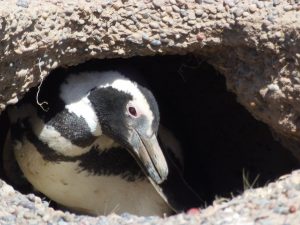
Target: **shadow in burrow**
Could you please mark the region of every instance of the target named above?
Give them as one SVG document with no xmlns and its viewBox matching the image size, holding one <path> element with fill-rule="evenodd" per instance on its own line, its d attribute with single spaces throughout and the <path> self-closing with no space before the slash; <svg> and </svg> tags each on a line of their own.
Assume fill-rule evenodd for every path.
<svg viewBox="0 0 300 225">
<path fill-rule="evenodd" d="M 230 197 L 242 193 L 245 188 L 262 186 L 291 171 L 297 168 L 299 164 L 290 152 L 273 139 L 271 133 L 266 125 L 256 120 L 235 100 L 236 96 L 226 90 L 225 78 L 199 57 L 192 55 L 186 56 L 168 56 L 136 57 L 129 59 L 93 60 L 77 66 L 64 69 L 53 70 L 44 82 L 62 82 L 64 72 L 75 72 L 108 68 L 131 66 L 140 71 L 143 77 L 136 76 L 136 80 L 151 89 L 155 96 L 159 105 L 161 116 L 161 123 L 172 131 L 181 144 L 185 157 L 185 163 L 184 176 L 187 181 L 204 201 L 208 205 L 217 197 Z M 0 119 L 1 133 L 1 144 L 3 144 L 8 125 L 7 116 L 3 112 Z M 16 187 L 24 193 L 29 191 L 28 187 Z M 1 169 L 0 174 L 5 181 L 5 175 Z"/>
</svg>

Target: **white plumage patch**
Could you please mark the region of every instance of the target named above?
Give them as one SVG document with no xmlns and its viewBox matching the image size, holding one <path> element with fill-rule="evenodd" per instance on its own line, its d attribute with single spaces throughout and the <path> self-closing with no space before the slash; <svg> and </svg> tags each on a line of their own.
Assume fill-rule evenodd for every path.
<svg viewBox="0 0 300 225">
<path fill-rule="evenodd" d="M 43 142 L 45 143 L 51 148 L 57 152 L 62 154 L 66 156 L 77 156 L 87 152 L 90 150 L 90 146 L 89 146 L 85 148 L 80 147 L 71 143 L 71 141 L 62 136 L 55 128 L 49 125 L 47 125 L 40 119 L 36 116 L 32 116 L 30 119 L 30 123 L 36 136 Z"/>
<path fill-rule="evenodd" d="M 70 112 L 75 114 L 76 116 L 84 118 L 84 119 L 89 127 L 91 132 L 94 136 L 100 136 L 102 133 L 100 125 L 96 114 L 88 98 L 87 97 L 83 97 L 83 98 L 76 102 L 71 103 L 66 105 L 66 109 Z"/>
<path fill-rule="evenodd" d="M 81 212 L 97 215 L 104 214 L 108 214 L 113 212 L 118 213 L 122 213 L 126 212 L 144 216 L 159 215 L 166 213 L 170 213 L 171 210 L 147 180 L 133 182 L 128 182 L 120 177 L 116 176 L 101 176 L 93 175 L 85 171 L 80 170 L 77 162 L 64 162 L 56 163 L 45 161 L 40 154 L 30 142 L 24 140 L 23 148 L 15 152 L 17 160 L 27 179 L 33 184 L 36 189 L 41 191 L 53 200 L 63 205 Z"/>
</svg>

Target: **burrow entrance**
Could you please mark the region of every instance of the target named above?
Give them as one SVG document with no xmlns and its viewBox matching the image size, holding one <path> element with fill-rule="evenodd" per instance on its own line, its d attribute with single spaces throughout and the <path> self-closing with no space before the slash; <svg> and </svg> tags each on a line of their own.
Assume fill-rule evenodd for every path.
<svg viewBox="0 0 300 225">
<path fill-rule="evenodd" d="M 242 193 L 245 188 L 262 186 L 298 167 L 298 163 L 291 153 L 274 140 L 268 126 L 254 119 L 246 109 L 236 102 L 236 96 L 226 90 L 225 78 L 211 66 L 195 56 L 190 56 L 169 56 L 137 57 L 129 59 L 105 60 L 93 60 L 78 66 L 67 69 L 72 71 L 93 70 L 99 68 L 120 65 L 131 65 L 140 70 L 143 77 L 139 82 L 149 87 L 155 95 L 160 108 L 162 124 L 170 129 L 180 142 L 185 154 L 185 166 L 184 177 L 208 205 L 217 197 L 229 197 Z M 49 77 L 59 83 L 65 69 L 56 69 Z M 6 119 L 2 113 L 1 124 L 3 129 L 7 124 Z M 0 175 L 5 179 L 2 170 Z"/>
</svg>

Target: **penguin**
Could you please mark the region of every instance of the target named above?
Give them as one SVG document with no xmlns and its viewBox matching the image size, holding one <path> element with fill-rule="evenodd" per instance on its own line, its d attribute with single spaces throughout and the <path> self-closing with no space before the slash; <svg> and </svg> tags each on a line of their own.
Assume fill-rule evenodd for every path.
<svg viewBox="0 0 300 225">
<path fill-rule="evenodd" d="M 158 131 L 160 123 L 159 107 L 151 91 L 125 76 L 121 71 L 115 70 L 72 73 L 66 75 L 61 83 L 51 87 L 45 87 L 44 97 L 47 102 L 47 109 L 36 103 L 25 99 L 8 110 L 11 125 L 8 137 L 10 144 L 7 151 L 12 152 L 21 171 L 28 182 L 37 190 L 64 207 L 76 212 L 92 215 L 105 215 L 111 213 L 129 213 L 141 216 L 166 215 L 200 205 L 200 199 L 185 182 L 179 167 L 183 168 L 179 144 L 174 145 L 173 157 L 167 156 L 174 139 L 169 135 L 167 130 L 162 128 L 160 141 L 158 138 Z M 52 95 L 48 93 L 51 88 L 58 91 Z M 178 159 L 180 165 L 173 163 L 174 157 Z M 178 198 L 182 193 L 186 194 Z M 161 145 L 165 147 L 163 151 Z"/>
</svg>

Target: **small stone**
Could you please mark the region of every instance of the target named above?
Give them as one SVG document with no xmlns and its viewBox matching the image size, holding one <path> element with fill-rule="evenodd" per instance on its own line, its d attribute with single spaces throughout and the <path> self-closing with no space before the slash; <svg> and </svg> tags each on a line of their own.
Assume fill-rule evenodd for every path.
<svg viewBox="0 0 300 225">
<path fill-rule="evenodd" d="M 11 186 L 7 185 L 3 185 L 1 188 L 0 196 L 4 196 L 9 195 L 15 192 L 14 191 L 14 190 Z"/>
<path fill-rule="evenodd" d="M 279 91 L 280 89 L 278 85 L 276 84 L 270 84 L 269 86 L 268 84 L 268 89 L 271 91 Z"/>
<path fill-rule="evenodd" d="M 142 44 L 142 37 L 138 34 L 133 34 L 129 36 L 126 38 L 127 41 L 135 44 Z"/>
<path fill-rule="evenodd" d="M 161 41 L 163 44 L 167 44 L 171 41 L 170 40 L 166 38 L 162 38 L 164 39 L 161 39 Z"/>
<path fill-rule="evenodd" d="M 17 103 L 18 101 L 18 97 L 15 97 L 13 98 L 8 101 L 7 100 L 7 105 L 13 105 Z"/>
<path fill-rule="evenodd" d="M 195 11 L 195 15 L 198 17 L 199 17 L 203 14 L 203 10 L 202 9 L 198 9 Z"/>
<path fill-rule="evenodd" d="M 16 5 L 24 8 L 28 8 L 29 6 L 29 0 L 17 0 Z"/>
<path fill-rule="evenodd" d="M 201 17 L 203 18 L 207 18 L 208 16 L 209 15 L 205 12 L 204 12 Z"/>
<path fill-rule="evenodd" d="M 195 12 L 194 11 L 190 11 L 188 15 L 188 18 L 191 20 L 195 20 L 196 18 Z"/>
<path fill-rule="evenodd" d="M 153 0 L 153 4 L 154 6 L 159 8 L 163 6 L 165 3 L 165 1 L 163 0 Z"/>
<path fill-rule="evenodd" d="M 20 77 L 25 77 L 28 73 L 28 69 L 22 69 L 19 71 L 15 73 Z"/>
<path fill-rule="evenodd" d="M 257 8 L 256 4 L 251 4 L 249 7 L 249 11 L 252 13 L 256 12 Z"/>
<path fill-rule="evenodd" d="M 280 38 L 282 35 L 280 31 L 276 31 L 278 32 L 275 32 L 274 36 L 277 38 Z"/>
<path fill-rule="evenodd" d="M 189 215 L 196 215 L 200 214 L 200 209 L 198 208 L 192 208 L 188 210 L 187 213 Z"/>
<path fill-rule="evenodd" d="M 174 12 L 180 12 L 180 8 L 178 6 L 174 5 L 172 5 L 172 8 Z"/>
<path fill-rule="evenodd" d="M 217 13 L 217 9 L 215 7 L 212 7 L 208 8 L 208 9 L 211 14 L 216 14 Z"/>
<path fill-rule="evenodd" d="M 243 12 L 243 14 L 241 14 L 245 17 L 249 16 L 250 14 L 247 12 Z"/>
<path fill-rule="evenodd" d="M 293 205 L 289 207 L 289 212 L 291 213 L 295 213 L 297 210 L 297 208 Z"/>
<path fill-rule="evenodd" d="M 275 208 L 274 211 L 275 213 L 285 215 L 289 213 L 289 208 L 285 206 L 279 206 Z"/>
<path fill-rule="evenodd" d="M 148 12 L 144 12 L 146 13 L 142 13 L 142 17 L 145 19 L 148 19 L 149 17 L 150 16 Z"/>
<path fill-rule="evenodd" d="M 192 26 L 193 25 L 197 24 L 196 23 L 196 20 L 188 20 L 187 23 Z"/>
<path fill-rule="evenodd" d="M 224 3 L 229 6 L 231 7 L 235 6 L 235 0 L 224 0 Z"/>
<path fill-rule="evenodd" d="M 203 3 L 210 4 L 212 4 L 216 1 L 214 0 L 202 0 Z"/>
<path fill-rule="evenodd" d="M 169 25 L 173 25 L 174 23 L 174 22 L 171 18 L 167 17 L 163 17 L 165 18 L 162 18 L 162 21 L 167 24 Z"/>
<path fill-rule="evenodd" d="M 286 5 L 282 8 L 286 11 L 289 11 L 293 9 L 293 6 L 291 5 Z"/>
<path fill-rule="evenodd" d="M 142 39 L 145 41 L 149 41 L 149 39 L 150 39 L 148 35 L 144 33 L 143 35 L 142 33 Z"/>
<path fill-rule="evenodd" d="M 275 21 L 275 17 L 272 15 L 268 15 L 267 17 L 268 21 L 272 22 L 273 23 Z"/>
<path fill-rule="evenodd" d="M 279 5 L 281 1 L 282 0 L 273 0 L 273 6 Z"/>
<path fill-rule="evenodd" d="M 155 47 L 157 47 L 161 45 L 161 41 L 156 39 L 155 39 L 151 41 L 150 44 Z"/>
<path fill-rule="evenodd" d="M 74 8 L 72 7 L 68 7 L 64 10 L 65 14 L 65 15 L 69 16 L 73 14 L 74 10 Z"/>
<path fill-rule="evenodd" d="M 165 33 L 161 33 L 160 36 L 162 38 L 166 38 L 167 36 L 167 34 Z"/>
<path fill-rule="evenodd" d="M 154 21 L 150 22 L 149 26 L 152 28 L 156 29 L 160 27 L 158 23 Z"/>
<path fill-rule="evenodd" d="M 180 14 L 183 18 L 184 17 L 188 15 L 188 12 L 186 10 L 182 9 L 180 10 Z"/>
<path fill-rule="evenodd" d="M 264 6 L 263 2 L 259 1 L 257 1 L 256 4 L 257 8 L 262 9 Z"/>
<path fill-rule="evenodd" d="M 244 10 L 240 8 L 236 8 L 238 9 L 234 10 L 234 12 L 233 12 L 236 17 L 239 17 L 243 14 Z"/>
</svg>

